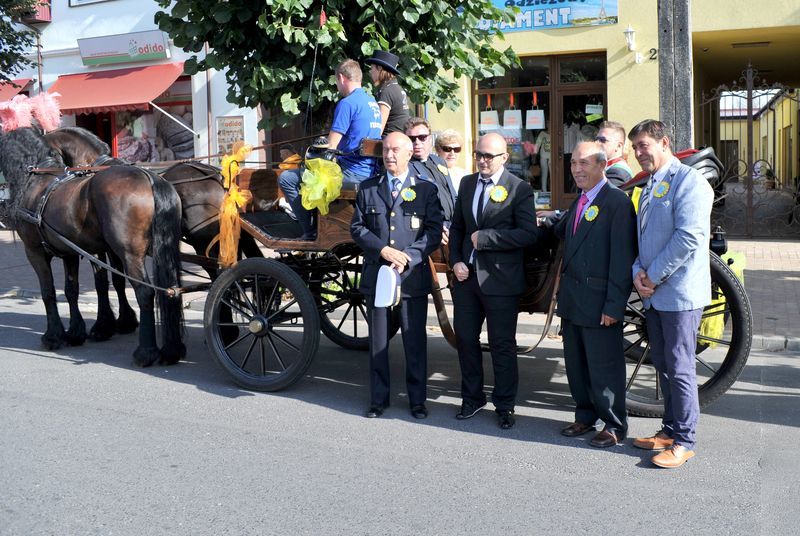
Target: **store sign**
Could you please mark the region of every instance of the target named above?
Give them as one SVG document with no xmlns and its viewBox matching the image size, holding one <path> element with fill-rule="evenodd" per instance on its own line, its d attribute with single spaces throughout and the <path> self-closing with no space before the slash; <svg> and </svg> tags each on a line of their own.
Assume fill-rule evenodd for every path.
<svg viewBox="0 0 800 536">
<path fill-rule="evenodd" d="M 237 142 L 244 141 L 244 123 L 243 116 L 224 116 L 216 118 L 217 149 L 217 153 L 232 154 L 233 145 Z"/>
<path fill-rule="evenodd" d="M 145 31 L 132 33 L 93 38 L 77 39 L 80 53 L 84 66 L 137 62 L 170 58 L 168 41 L 166 34 L 160 31 Z"/>
<path fill-rule="evenodd" d="M 618 20 L 618 0 L 559 0 L 555 2 L 551 0 L 493 0 L 494 6 L 501 9 L 518 7 L 520 11 L 516 16 L 516 20 L 510 23 L 504 22 L 495 22 L 482 19 L 478 24 L 481 29 L 488 30 L 494 26 L 504 32 L 525 31 L 616 24 Z"/>
</svg>

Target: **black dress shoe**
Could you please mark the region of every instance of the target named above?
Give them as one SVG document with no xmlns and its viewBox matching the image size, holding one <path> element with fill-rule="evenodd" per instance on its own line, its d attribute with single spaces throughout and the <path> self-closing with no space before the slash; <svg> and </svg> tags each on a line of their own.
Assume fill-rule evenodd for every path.
<svg viewBox="0 0 800 536">
<path fill-rule="evenodd" d="M 498 411 L 499 420 L 499 424 L 500 428 L 506 430 L 511 428 L 515 425 L 515 420 L 513 415 L 513 411 Z"/>
<path fill-rule="evenodd" d="M 566 427 L 561 430 L 561 434 L 567 437 L 576 437 L 595 430 L 595 426 L 579 422 L 575 422 L 570 425 Z"/>
<path fill-rule="evenodd" d="M 368 410 L 365 415 L 368 418 L 376 418 L 381 417 L 386 407 L 376 406 L 370 406 Z"/>
<path fill-rule="evenodd" d="M 425 419 L 428 415 L 428 410 L 424 404 L 418 404 L 420 405 L 415 405 L 411 407 L 411 414 L 414 418 L 419 419 Z"/>
<path fill-rule="evenodd" d="M 459 420 L 463 420 L 468 419 L 472 417 L 486 405 L 486 401 L 480 404 L 474 404 L 470 402 L 462 402 L 461 411 L 455 416 Z"/>
<path fill-rule="evenodd" d="M 620 443 L 623 439 L 622 437 L 618 436 L 616 432 L 612 430 L 603 430 L 594 436 L 590 442 L 591 445 L 598 448 L 606 448 L 614 446 Z"/>
</svg>

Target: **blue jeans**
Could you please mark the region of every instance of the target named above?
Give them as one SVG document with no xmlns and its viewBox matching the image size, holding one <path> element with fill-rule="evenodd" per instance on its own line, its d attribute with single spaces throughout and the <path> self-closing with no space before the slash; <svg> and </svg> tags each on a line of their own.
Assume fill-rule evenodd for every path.
<svg viewBox="0 0 800 536">
<path fill-rule="evenodd" d="M 703 309 L 698 309 L 687 311 L 660 311 L 650 308 L 645 311 L 650 347 L 650 357 L 657 372 L 664 399 L 664 415 L 662 421 L 664 432 L 675 440 L 675 443 L 690 449 L 694 448 L 696 437 L 696 430 L 699 414 L 699 402 L 696 375 L 696 336 Z"/>
<path fill-rule="evenodd" d="M 297 169 L 286 170 L 281 173 L 279 177 L 279 185 L 287 201 L 290 205 L 303 231 L 302 239 L 314 239 L 316 236 L 316 230 L 314 227 L 313 216 L 312 212 L 303 207 L 300 191 L 302 176 L 306 168 L 302 167 Z M 367 179 L 368 177 L 356 175 L 344 169 L 343 174 L 343 184 L 357 184 Z"/>
</svg>

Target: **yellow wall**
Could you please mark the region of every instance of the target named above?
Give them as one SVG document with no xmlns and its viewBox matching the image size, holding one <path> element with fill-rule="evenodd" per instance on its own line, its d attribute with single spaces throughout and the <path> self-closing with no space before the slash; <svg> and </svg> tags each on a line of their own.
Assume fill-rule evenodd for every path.
<svg viewBox="0 0 800 536">
<path fill-rule="evenodd" d="M 764 0 L 755 2 L 751 0 L 692 0 L 690 4 L 691 27 L 693 32 L 726 30 L 752 28 L 764 28 L 800 25 L 800 6 L 796 0 Z"/>
</svg>

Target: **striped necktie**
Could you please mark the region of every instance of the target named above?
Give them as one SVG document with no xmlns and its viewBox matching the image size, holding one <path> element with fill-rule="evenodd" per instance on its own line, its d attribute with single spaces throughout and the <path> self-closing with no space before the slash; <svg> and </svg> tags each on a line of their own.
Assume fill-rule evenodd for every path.
<svg viewBox="0 0 800 536">
<path fill-rule="evenodd" d="M 393 178 L 392 181 L 392 199 L 396 199 L 399 193 L 400 187 L 401 184 L 399 179 L 397 178 Z"/>
<path fill-rule="evenodd" d="M 654 176 L 651 175 L 641 196 L 639 207 L 639 211 L 640 233 L 643 233 L 646 227 L 647 222 L 651 193 L 654 182 Z"/>
</svg>

